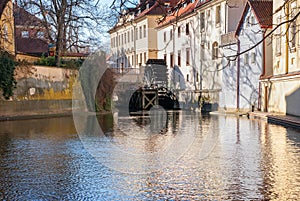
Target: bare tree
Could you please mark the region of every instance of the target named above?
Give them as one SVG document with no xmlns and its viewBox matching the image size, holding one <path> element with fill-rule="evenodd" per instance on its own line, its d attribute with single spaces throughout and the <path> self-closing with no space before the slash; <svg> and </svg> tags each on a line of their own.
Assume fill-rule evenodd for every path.
<svg viewBox="0 0 300 201">
<path fill-rule="evenodd" d="M 95 44 L 99 45 L 99 40 L 102 33 L 104 33 L 110 22 L 109 18 L 110 14 L 109 9 L 99 4 L 98 6 L 94 1 L 86 0 L 19 0 L 20 6 L 24 8 L 36 16 L 40 17 L 44 23 L 40 24 L 46 29 L 47 35 L 51 43 L 55 44 L 56 48 L 55 57 L 57 65 L 60 65 L 62 53 L 66 51 L 78 51 L 81 49 L 91 46 Z"/>
</svg>

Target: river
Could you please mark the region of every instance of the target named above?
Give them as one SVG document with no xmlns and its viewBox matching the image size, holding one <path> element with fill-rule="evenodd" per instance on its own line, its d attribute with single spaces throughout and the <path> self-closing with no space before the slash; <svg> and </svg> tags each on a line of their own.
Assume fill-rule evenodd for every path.
<svg viewBox="0 0 300 201">
<path fill-rule="evenodd" d="M 7 200 L 297 200 L 300 196 L 300 131 L 295 129 L 269 124 L 260 120 L 250 120 L 245 117 L 223 116 L 202 116 L 196 113 L 180 112 L 170 112 L 164 116 L 153 119 L 146 117 L 122 117 L 115 115 L 104 115 L 88 117 L 79 117 L 85 119 L 80 126 L 75 119 L 75 125 L 72 117 L 68 117 L 0 122 L 0 200 Z"/>
</svg>

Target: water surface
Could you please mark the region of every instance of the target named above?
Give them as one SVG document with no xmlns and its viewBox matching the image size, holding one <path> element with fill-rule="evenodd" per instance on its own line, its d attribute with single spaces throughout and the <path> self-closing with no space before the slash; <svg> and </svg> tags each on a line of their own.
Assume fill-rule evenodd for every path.
<svg viewBox="0 0 300 201">
<path fill-rule="evenodd" d="M 98 116 L 98 121 L 105 135 L 92 134 L 93 139 L 102 143 L 103 147 L 95 147 L 96 151 L 103 150 L 96 158 L 91 151 L 92 146 L 87 148 L 82 136 L 77 134 L 72 117 L 17 121 L 0 122 L 0 200 L 167 200 L 297 200 L 300 196 L 300 132 L 296 130 L 266 123 L 262 121 L 243 118 L 216 116 L 209 117 L 191 113 L 176 112 L 168 114 L 166 126 L 157 128 L 151 127 L 151 118 L 120 118 L 118 122 L 114 122 L 112 116 Z M 125 172 L 123 168 L 118 169 L 113 167 L 122 165 L 122 161 L 116 151 L 111 149 L 111 143 L 126 153 L 139 153 L 145 156 L 144 161 L 128 159 L 131 163 L 123 165 L 126 169 L 132 167 L 132 171 L 144 169 L 145 173 L 136 174 L 130 174 L 130 169 Z M 179 157 L 176 149 L 185 148 L 181 145 L 189 145 Z M 86 125 L 94 125 L 95 119 L 87 120 Z M 157 167 L 155 172 L 146 172 L 152 168 Z M 168 150 L 168 155 L 163 156 L 164 150 Z M 149 127 L 152 133 L 146 132 Z M 171 157 L 175 161 L 168 161 Z"/>
</svg>

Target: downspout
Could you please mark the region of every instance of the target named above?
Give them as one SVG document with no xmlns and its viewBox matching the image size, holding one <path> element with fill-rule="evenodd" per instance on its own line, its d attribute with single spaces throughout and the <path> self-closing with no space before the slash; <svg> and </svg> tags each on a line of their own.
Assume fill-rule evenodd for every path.
<svg viewBox="0 0 300 201">
<path fill-rule="evenodd" d="M 288 54 L 289 50 L 289 23 L 286 23 L 286 41 L 285 54 L 286 52 L 285 57 L 285 73 L 287 74 L 289 71 L 289 52 Z M 286 3 L 286 21 L 290 20 L 289 19 L 289 5 L 290 4 Z"/>
<path fill-rule="evenodd" d="M 238 56 L 237 61 L 237 84 L 236 82 L 237 86 L 236 85 L 237 89 L 236 94 L 237 99 L 236 102 L 237 100 L 236 105 L 237 103 L 236 107 L 237 111 L 239 111 L 240 107 L 240 54 L 239 56 L 240 52 L 240 41 L 238 37 L 238 35 L 236 35 L 237 42 L 237 46 L 238 50 L 237 51 Z"/>
<path fill-rule="evenodd" d="M 133 32 L 134 38 L 134 68 L 138 67 L 137 66 L 136 50 L 136 45 L 137 33 L 136 26 L 133 25 L 134 29 L 133 30 L 134 34 Z"/>
<path fill-rule="evenodd" d="M 260 78 L 261 79 L 266 73 L 266 57 L 265 52 L 266 54 L 266 50 L 265 47 L 266 49 L 265 39 L 263 42 L 263 48 L 262 61 L 263 59 L 262 66 L 262 72 Z M 258 93 L 259 97 L 258 98 L 258 110 L 261 110 L 261 96 L 262 98 L 261 93 L 261 82 L 259 79 Z M 263 38 L 265 38 L 266 29 L 265 31 L 264 29 L 263 34 Z"/>
<path fill-rule="evenodd" d="M 172 44 L 173 52 L 172 50 L 173 54 L 173 57 L 171 62 L 170 60 L 170 64 L 173 63 L 173 66 L 170 65 L 170 68 L 174 67 L 173 68 L 173 82 L 174 92 L 176 89 L 176 80 L 175 65 L 175 26 L 176 25 L 172 24 L 172 29 L 173 39 Z M 179 81 L 179 88 L 180 86 L 180 79 Z"/>
</svg>

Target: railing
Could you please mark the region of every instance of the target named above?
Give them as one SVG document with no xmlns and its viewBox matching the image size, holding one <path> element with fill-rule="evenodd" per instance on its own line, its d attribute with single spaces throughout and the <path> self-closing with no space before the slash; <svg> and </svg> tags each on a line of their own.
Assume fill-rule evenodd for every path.
<svg viewBox="0 0 300 201">
<path fill-rule="evenodd" d="M 221 35 L 221 46 L 224 46 L 234 44 L 238 41 L 237 40 L 235 36 L 235 31 L 231 32 L 230 32 L 226 34 Z"/>
<path fill-rule="evenodd" d="M 134 74 L 138 74 L 140 73 L 140 69 L 138 68 L 109 68 L 114 72 L 118 74 L 123 74 L 127 73 Z"/>
</svg>

